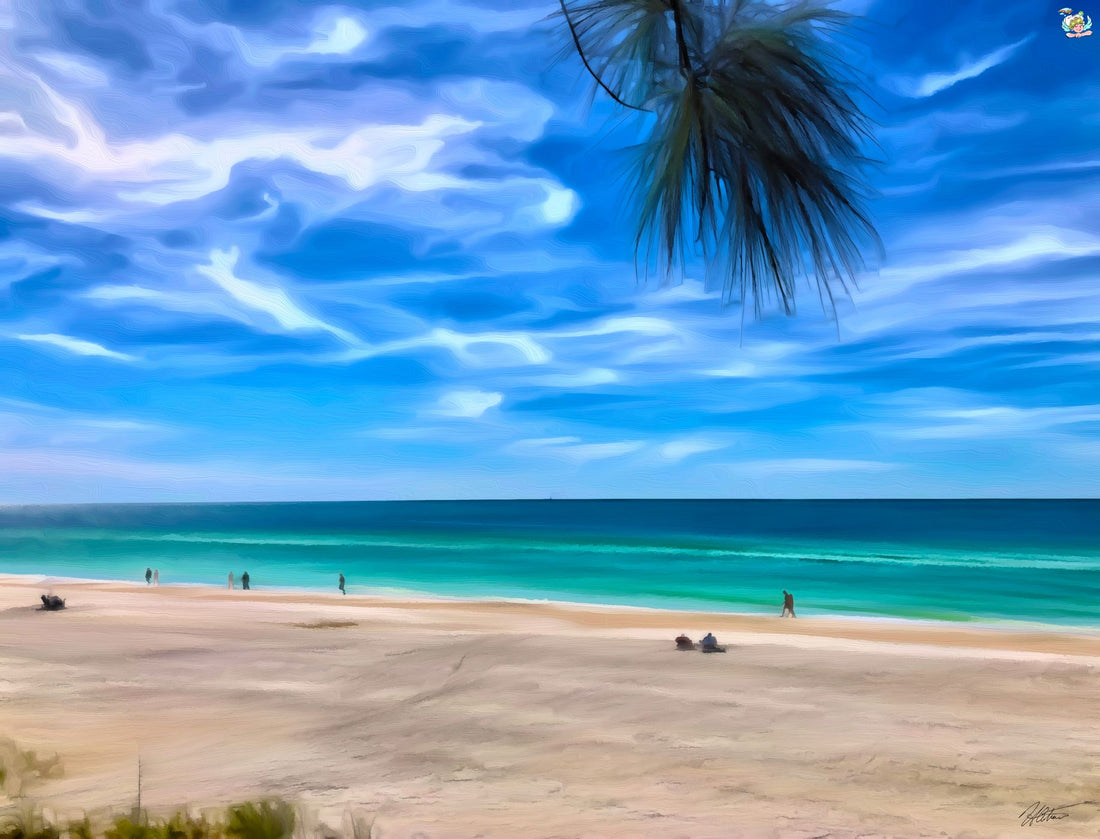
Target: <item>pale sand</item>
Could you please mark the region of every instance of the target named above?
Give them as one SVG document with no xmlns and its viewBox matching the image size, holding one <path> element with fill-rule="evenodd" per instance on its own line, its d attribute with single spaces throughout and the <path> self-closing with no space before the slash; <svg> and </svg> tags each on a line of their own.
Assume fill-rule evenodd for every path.
<svg viewBox="0 0 1100 839">
<path fill-rule="evenodd" d="M 62 818 L 110 806 L 122 813 L 135 801 L 137 753 L 143 757 L 143 803 L 156 814 L 186 803 L 206 807 L 275 793 L 304 805 L 337 831 L 346 811 L 374 819 L 374 839 L 400 837 L 630 837 L 1083 836 L 1100 834 L 1100 803 L 1071 807 L 1062 819 L 1021 827 L 1019 813 L 1035 800 L 1056 806 L 1100 799 L 1096 713 L 1100 703 L 1100 636 L 835 620 L 799 620 L 538 604 L 426 601 L 99 583 L 46 583 L 0 578 L 0 732 L 28 747 L 61 753 L 65 777 L 42 782 L 32 794 Z M 677 652 L 671 640 L 682 630 L 699 639 L 709 629 L 730 646 L 726 655 Z M 39 595 L 51 589 L 68 598 L 70 608 L 57 614 L 33 611 Z M 307 628 L 319 621 L 353 621 L 355 626 Z"/>
</svg>

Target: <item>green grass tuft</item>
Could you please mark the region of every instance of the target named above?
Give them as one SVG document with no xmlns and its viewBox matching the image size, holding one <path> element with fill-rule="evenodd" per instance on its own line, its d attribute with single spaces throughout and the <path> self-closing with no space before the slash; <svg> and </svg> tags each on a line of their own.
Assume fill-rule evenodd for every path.
<svg viewBox="0 0 1100 839">
<path fill-rule="evenodd" d="M 295 825 L 295 813 L 289 804 L 280 800 L 266 800 L 258 804 L 250 802 L 234 806 L 230 809 L 228 822 L 225 828 L 225 834 L 232 839 L 291 839 Z"/>
<path fill-rule="evenodd" d="M 0 839 L 60 839 L 60 833 L 57 828 L 45 821 L 41 814 L 34 810 L 28 808 L 9 813 L 0 820 Z"/>
<path fill-rule="evenodd" d="M 26 796 L 26 786 L 46 779 L 62 777 L 59 756 L 40 757 L 33 751 L 21 749 L 9 738 L 0 738 L 0 839 L 61 839 L 63 832 L 67 839 L 294 839 L 296 827 L 301 826 L 298 839 L 306 839 L 313 834 L 299 823 L 295 810 L 289 803 L 277 798 L 241 803 L 231 807 L 219 818 L 194 817 L 182 808 L 169 818 L 150 821 L 145 811 L 136 811 L 129 816 L 120 816 L 105 825 L 97 820 L 95 827 L 87 815 L 80 821 L 70 822 L 63 831 L 48 821 Z M 363 839 L 363 832 L 357 823 L 352 826 L 353 839 Z M 354 622 L 324 622 L 318 626 L 354 625 Z M 368 825 L 366 839 L 371 835 Z"/>
</svg>

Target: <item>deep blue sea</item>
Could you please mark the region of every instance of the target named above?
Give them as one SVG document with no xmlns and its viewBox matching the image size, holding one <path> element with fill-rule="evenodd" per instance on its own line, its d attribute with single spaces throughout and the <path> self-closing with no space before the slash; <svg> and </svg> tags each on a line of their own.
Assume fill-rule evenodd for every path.
<svg viewBox="0 0 1100 839">
<path fill-rule="evenodd" d="M 346 575 L 349 593 L 418 593 L 456 597 L 552 600 L 710 611 L 777 614 L 785 588 L 795 594 L 799 615 L 850 615 L 957 621 L 1021 621 L 1079 626 L 1100 625 L 1100 500 L 841 501 L 565 500 L 557 501 L 369 502 L 256 504 L 104 505 L 0 508 L 0 573 L 142 581 L 147 565 L 159 570 L 161 582 L 224 586 L 228 572 L 249 572 L 254 588 L 299 588 L 335 592 L 338 573 Z"/>
</svg>

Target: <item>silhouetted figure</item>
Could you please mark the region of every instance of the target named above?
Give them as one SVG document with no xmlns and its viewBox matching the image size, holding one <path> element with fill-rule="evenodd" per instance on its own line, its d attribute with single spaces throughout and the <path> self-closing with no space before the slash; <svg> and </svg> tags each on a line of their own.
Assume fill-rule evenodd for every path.
<svg viewBox="0 0 1100 839">
<path fill-rule="evenodd" d="M 153 586 L 159 586 L 159 569 L 155 569 L 153 573 Z"/>
<path fill-rule="evenodd" d="M 793 595 L 785 590 L 783 591 L 784 597 L 783 609 L 782 612 L 781 617 L 796 617 L 795 612 Z"/>
<path fill-rule="evenodd" d="M 246 570 L 241 576 L 242 590 L 250 590 L 250 575 Z"/>
<path fill-rule="evenodd" d="M 41 598 L 44 610 L 53 611 L 59 610 L 65 608 L 65 601 L 58 596 L 54 595 L 41 595 Z"/>
<path fill-rule="evenodd" d="M 676 647 L 679 650 L 693 650 L 695 646 L 693 641 L 686 634 L 682 634 L 675 639 Z"/>
<path fill-rule="evenodd" d="M 151 568 L 147 567 L 145 574 L 145 578 L 147 583 L 147 585 L 151 584 L 152 575 L 153 573 Z"/>
<path fill-rule="evenodd" d="M 229 572 L 228 577 L 228 589 L 233 590 L 235 587 L 234 575 L 233 572 Z"/>
<path fill-rule="evenodd" d="M 341 572 L 339 575 L 339 589 L 342 594 L 346 595 L 345 584 L 345 577 Z"/>
</svg>

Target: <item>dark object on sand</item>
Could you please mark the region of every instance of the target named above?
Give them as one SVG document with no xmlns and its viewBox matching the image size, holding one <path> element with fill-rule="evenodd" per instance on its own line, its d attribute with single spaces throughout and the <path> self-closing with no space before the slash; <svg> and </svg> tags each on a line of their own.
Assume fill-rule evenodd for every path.
<svg viewBox="0 0 1100 839">
<path fill-rule="evenodd" d="M 43 604 L 42 609 L 48 611 L 57 611 L 65 608 L 65 601 L 57 595 L 41 595 L 41 599 Z"/>
<path fill-rule="evenodd" d="M 724 653 L 726 648 L 718 645 L 716 637 L 712 633 L 708 633 L 700 642 L 700 648 L 703 653 Z"/>
<path fill-rule="evenodd" d="M 688 650 L 695 650 L 695 643 L 686 635 L 682 634 L 675 639 L 676 648 L 683 651 Z"/>
</svg>

